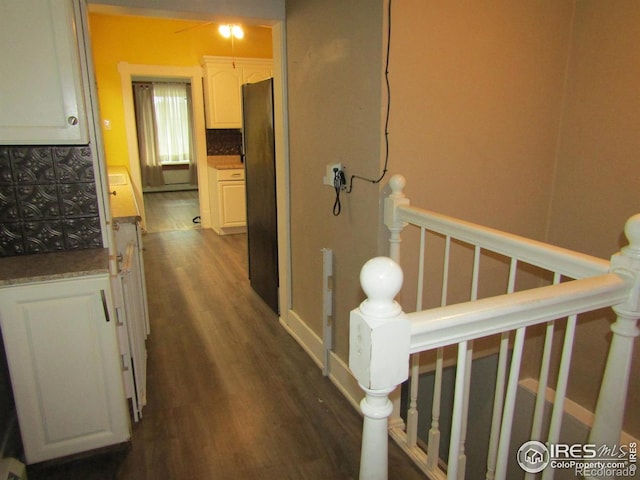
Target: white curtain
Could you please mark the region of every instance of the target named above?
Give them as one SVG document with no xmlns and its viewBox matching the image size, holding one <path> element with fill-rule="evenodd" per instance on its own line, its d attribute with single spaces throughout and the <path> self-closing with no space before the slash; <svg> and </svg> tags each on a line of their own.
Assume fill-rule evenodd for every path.
<svg viewBox="0 0 640 480">
<path fill-rule="evenodd" d="M 140 160 L 142 182 L 143 186 L 150 186 L 154 187 L 164 185 L 161 160 L 158 154 L 158 147 L 156 131 L 156 121 L 154 105 L 154 98 L 152 83 L 133 82 L 133 88 L 136 117 L 139 156 Z"/>
<path fill-rule="evenodd" d="M 163 164 L 190 162 L 191 152 L 189 129 L 190 124 L 188 106 L 186 84 L 172 83 L 154 83 L 153 88 L 159 155 Z"/>
</svg>

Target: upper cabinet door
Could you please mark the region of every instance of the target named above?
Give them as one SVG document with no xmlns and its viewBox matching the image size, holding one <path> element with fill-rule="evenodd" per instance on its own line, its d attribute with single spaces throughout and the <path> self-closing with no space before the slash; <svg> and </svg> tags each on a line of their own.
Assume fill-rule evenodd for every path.
<svg viewBox="0 0 640 480">
<path fill-rule="evenodd" d="M 213 66 L 208 69 L 206 80 L 205 99 L 208 106 L 206 113 L 206 122 L 208 128 L 241 128 L 242 122 L 240 89 L 241 81 L 241 71 L 231 66 L 223 65 L 221 66 Z"/>
<path fill-rule="evenodd" d="M 88 144 L 87 118 L 84 99 L 80 57 L 73 1 L 69 0 L 3 0 L 0 4 L 0 63 L 3 67 L 0 76 L 0 144 Z"/>
<path fill-rule="evenodd" d="M 206 127 L 210 129 L 242 129 L 242 94 L 241 85 L 248 83 L 254 83 L 272 77 L 272 59 L 237 58 L 233 60 L 228 57 L 215 57 L 209 56 L 203 58 L 204 76 L 205 115 Z"/>
</svg>

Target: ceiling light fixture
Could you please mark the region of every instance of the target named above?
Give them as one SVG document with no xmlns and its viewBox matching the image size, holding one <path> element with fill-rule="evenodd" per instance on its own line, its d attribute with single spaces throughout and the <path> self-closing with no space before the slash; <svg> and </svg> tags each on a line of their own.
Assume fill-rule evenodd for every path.
<svg viewBox="0 0 640 480">
<path fill-rule="evenodd" d="M 244 36 L 244 32 L 241 26 L 228 24 L 220 25 L 218 30 L 221 35 L 225 38 L 232 38 L 242 39 Z"/>
</svg>

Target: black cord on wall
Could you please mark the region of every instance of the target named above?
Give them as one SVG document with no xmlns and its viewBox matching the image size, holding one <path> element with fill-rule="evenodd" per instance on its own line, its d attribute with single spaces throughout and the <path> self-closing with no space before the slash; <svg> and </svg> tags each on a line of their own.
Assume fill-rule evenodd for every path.
<svg viewBox="0 0 640 480">
<path fill-rule="evenodd" d="M 334 169 L 334 174 L 333 185 L 336 193 L 336 197 L 333 208 L 333 215 L 338 216 L 341 212 L 341 206 L 340 195 L 341 191 L 345 189 L 346 181 L 345 175 L 342 170 Z"/>
<path fill-rule="evenodd" d="M 354 178 L 375 184 L 379 183 L 386 176 L 389 158 L 389 134 L 388 130 L 391 104 L 391 92 L 389 78 L 389 62 L 390 54 L 391 32 L 391 14 L 392 0 L 388 0 L 387 25 L 387 41 L 385 67 L 385 79 L 387 95 L 387 99 L 385 125 L 384 133 L 385 139 L 385 160 L 383 169 L 380 177 L 376 179 L 372 179 L 356 175 L 351 175 L 349 183 L 349 188 L 345 191 L 350 194 L 353 189 L 353 184 Z M 334 209 L 334 216 L 335 212 L 335 206 Z"/>
</svg>

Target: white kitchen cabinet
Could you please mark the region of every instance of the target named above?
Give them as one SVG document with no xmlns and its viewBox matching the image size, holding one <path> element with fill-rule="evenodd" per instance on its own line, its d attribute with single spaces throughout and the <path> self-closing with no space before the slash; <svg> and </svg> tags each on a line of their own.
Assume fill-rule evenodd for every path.
<svg viewBox="0 0 640 480">
<path fill-rule="evenodd" d="M 121 375 L 122 364 L 116 336 L 116 324 L 110 311 L 111 295 L 109 274 L 105 273 L 44 282 L 17 285 L 0 288 L 0 321 L 26 459 L 29 464 L 128 441 L 130 437 L 130 424 Z"/>
<path fill-rule="evenodd" d="M 241 58 L 234 61 L 229 57 L 203 57 L 204 77 L 205 112 L 206 128 L 235 129 L 242 128 L 242 102 L 241 85 L 248 83 L 254 83 L 272 77 L 272 59 L 259 59 Z"/>
<path fill-rule="evenodd" d="M 125 222 L 115 221 L 115 228 L 116 243 L 119 255 L 118 286 L 113 289 L 117 291 L 115 302 L 119 332 L 120 348 L 122 352 L 127 351 L 130 368 L 124 372 L 126 396 L 131 399 L 134 422 L 142 418 L 142 411 L 147 402 L 146 397 L 146 382 L 147 362 L 146 339 L 150 332 L 147 300 L 143 262 L 141 232 L 139 222 Z"/>
<path fill-rule="evenodd" d="M 212 214 L 212 228 L 220 235 L 246 232 L 246 207 L 245 184 L 244 169 L 217 169 L 213 168 L 209 171 L 211 203 L 210 207 Z"/>
<path fill-rule="evenodd" d="M 0 16 L 2 23 L 0 30 L 0 64 L 4 66 L 0 80 L 0 144 L 85 144 L 89 143 L 79 45 L 76 35 L 78 28 L 74 3 L 70 0 L 12 0 L 0 2 Z"/>
<path fill-rule="evenodd" d="M 246 225 L 246 211 L 245 186 L 245 182 L 221 182 L 219 185 L 219 200 L 221 227 L 241 227 Z"/>
</svg>

